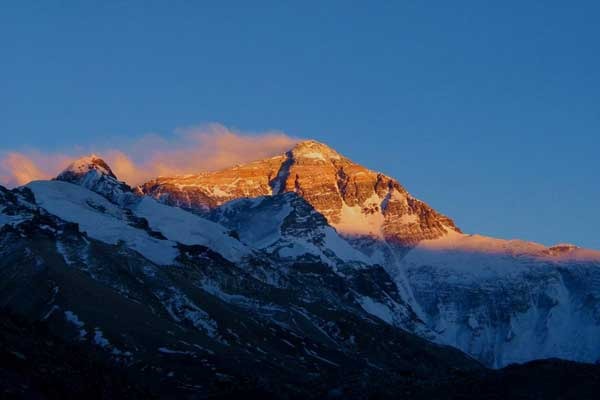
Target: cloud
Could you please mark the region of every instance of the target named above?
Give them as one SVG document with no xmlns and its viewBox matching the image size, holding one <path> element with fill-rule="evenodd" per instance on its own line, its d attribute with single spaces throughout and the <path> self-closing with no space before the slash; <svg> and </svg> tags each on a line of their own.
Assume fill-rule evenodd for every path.
<svg viewBox="0 0 600 400">
<path fill-rule="evenodd" d="M 278 131 L 255 133 L 246 133 L 231 129 L 219 124 L 211 124 L 192 128 L 178 129 L 171 135 L 148 134 L 125 143 L 118 147 L 91 146 L 85 151 L 68 151 L 61 153 L 45 153 L 39 150 L 21 152 L 9 151 L 0 153 L 0 184 L 12 187 L 22 185 L 34 180 L 53 178 L 73 160 L 93 152 L 104 158 L 119 178 L 132 185 L 137 185 L 155 177 L 197 173 L 203 171 L 217 170 L 234 165 L 280 154 L 291 148 L 299 139 L 287 135 Z"/>
<path fill-rule="evenodd" d="M 44 179 L 49 179 L 56 175 L 56 171 L 59 171 L 73 159 L 63 154 L 47 154 L 37 151 L 31 151 L 26 153 L 14 152 L 0 152 L 0 184 L 12 187 L 25 184 L 33 180 Z"/>
</svg>

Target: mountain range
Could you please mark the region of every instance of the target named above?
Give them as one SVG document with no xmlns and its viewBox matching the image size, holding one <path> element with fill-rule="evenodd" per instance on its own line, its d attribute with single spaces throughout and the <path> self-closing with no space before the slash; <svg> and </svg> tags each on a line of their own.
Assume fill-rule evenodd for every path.
<svg viewBox="0 0 600 400">
<path fill-rule="evenodd" d="M 549 247 L 517 240 L 507 241 L 476 235 L 463 234 L 453 221 L 412 196 L 394 179 L 356 164 L 316 140 L 300 143 L 284 155 L 216 172 L 190 176 L 158 178 L 141 186 L 141 191 L 163 203 L 187 209 L 227 226 L 236 227 L 239 205 L 231 200 L 261 196 L 277 197 L 284 193 L 293 193 L 308 202 L 360 255 L 351 257 L 371 265 L 381 265 L 394 282 L 412 315 L 398 313 L 391 304 L 366 301 L 366 308 L 385 321 L 421 334 L 429 339 L 457 347 L 493 368 L 540 358 L 556 357 L 591 362 L 600 360 L 600 274 L 600 253 L 565 244 Z M 273 218 L 260 218 L 273 223 Z M 352 253 L 343 250 L 339 255 Z"/>
<path fill-rule="evenodd" d="M 524 241 L 496 239 L 462 232 L 455 222 L 414 197 L 395 179 L 360 166 L 322 143 L 304 140 L 284 154 L 214 172 L 157 178 L 135 188 L 120 181 L 105 161 L 94 155 L 75 161 L 53 180 L 36 182 L 11 190 L 0 187 L 0 305 L 27 324 L 44 324 L 53 338 L 75 346 L 98 362 L 125 368 L 135 384 L 161 396 L 220 397 L 249 392 L 278 398 L 369 397 L 440 397 L 455 390 L 458 398 L 476 398 L 483 393 L 467 393 L 473 382 L 495 389 L 509 382 L 532 391 L 517 377 L 529 373 L 548 377 L 557 370 L 578 377 L 596 369 L 592 364 L 600 361 L 600 252 L 563 244 L 550 247 Z M 508 365 L 550 358 L 563 360 L 517 367 Z M 10 389 L 26 396 L 33 385 Z M 11 351 L 33 359 L 21 349 Z"/>
</svg>

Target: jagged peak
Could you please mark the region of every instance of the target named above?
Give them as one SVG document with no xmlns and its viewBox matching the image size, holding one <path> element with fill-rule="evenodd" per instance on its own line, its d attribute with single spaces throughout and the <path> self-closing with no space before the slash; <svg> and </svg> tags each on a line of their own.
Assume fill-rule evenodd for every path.
<svg viewBox="0 0 600 400">
<path fill-rule="evenodd" d="M 310 158 L 326 160 L 329 159 L 341 159 L 342 157 L 339 153 L 330 147 L 323 143 L 319 142 L 315 140 L 307 140 L 297 143 L 291 150 L 291 154 L 296 158 Z"/>
<path fill-rule="evenodd" d="M 136 201 L 137 197 L 126 183 L 119 181 L 107 163 L 102 158 L 93 154 L 80 158 L 73 162 L 54 179 L 78 185 L 93 191 L 103 196 L 113 202 L 122 205 L 130 204 Z"/>
<path fill-rule="evenodd" d="M 62 180 L 65 178 L 74 176 L 79 177 L 85 175 L 91 171 L 96 171 L 102 175 L 108 176 L 116 180 L 117 178 L 107 163 L 101 158 L 95 154 L 90 154 L 90 155 L 77 159 L 70 164 L 58 175 L 57 179 Z"/>
</svg>

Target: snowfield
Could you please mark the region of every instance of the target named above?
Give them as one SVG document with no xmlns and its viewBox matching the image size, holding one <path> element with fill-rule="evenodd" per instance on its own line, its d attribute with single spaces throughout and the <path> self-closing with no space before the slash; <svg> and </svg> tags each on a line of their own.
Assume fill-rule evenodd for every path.
<svg viewBox="0 0 600 400">
<path fill-rule="evenodd" d="M 230 261 L 239 262 L 242 258 L 251 254 L 251 249 L 232 237 L 229 231 L 220 225 L 179 208 L 164 205 L 149 197 L 143 197 L 132 209 L 136 215 L 147 219 L 151 228 L 160 232 L 169 239 L 187 245 L 203 245 L 217 252 Z"/>
<path fill-rule="evenodd" d="M 156 200 L 146 197 L 131 206 L 132 215 L 147 219 L 151 229 L 161 232 L 168 240 L 157 239 L 142 229 L 134 227 L 127 214 L 127 209 L 121 208 L 104 197 L 85 188 L 71 183 L 58 181 L 37 181 L 27 185 L 33 192 L 39 205 L 51 213 L 67 221 L 79 224 L 81 230 L 93 238 L 111 244 L 117 244 L 120 240 L 155 263 L 163 265 L 173 264 L 178 254 L 176 242 L 188 245 L 201 245 L 212 249 L 231 261 L 237 262 L 252 252 L 249 248 L 230 236 L 227 230 L 215 223 L 180 209 L 160 204 Z"/>
<path fill-rule="evenodd" d="M 65 182 L 57 181 L 35 181 L 26 186 L 32 190 L 39 205 L 49 212 L 67 221 L 79 224 L 81 230 L 93 238 L 109 244 L 116 244 L 122 241 L 148 259 L 158 264 L 166 265 L 173 264 L 178 254 L 174 241 L 156 239 L 144 231 L 128 224 L 127 218 L 123 210 L 103 197 L 80 186 Z"/>
</svg>

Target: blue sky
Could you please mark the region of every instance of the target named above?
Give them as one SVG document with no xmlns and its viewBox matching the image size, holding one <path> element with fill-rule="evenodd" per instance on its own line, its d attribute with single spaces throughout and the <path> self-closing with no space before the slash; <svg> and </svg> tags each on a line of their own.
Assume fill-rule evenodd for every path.
<svg viewBox="0 0 600 400">
<path fill-rule="evenodd" d="M 3 3 L 0 19 L 0 151 L 66 151 L 74 148 L 118 143 L 155 132 L 167 137 L 177 128 L 215 122 L 244 131 L 282 130 L 290 135 L 324 141 L 356 161 L 398 178 L 411 192 L 453 218 L 466 231 L 507 238 L 521 238 L 549 244 L 566 241 L 600 250 L 600 188 L 598 176 L 600 169 L 600 24 L 600 6 L 591 1 L 569 2 L 383 2 L 195 2 L 188 1 L 98 4 L 78 2 L 14 2 Z"/>
</svg>

